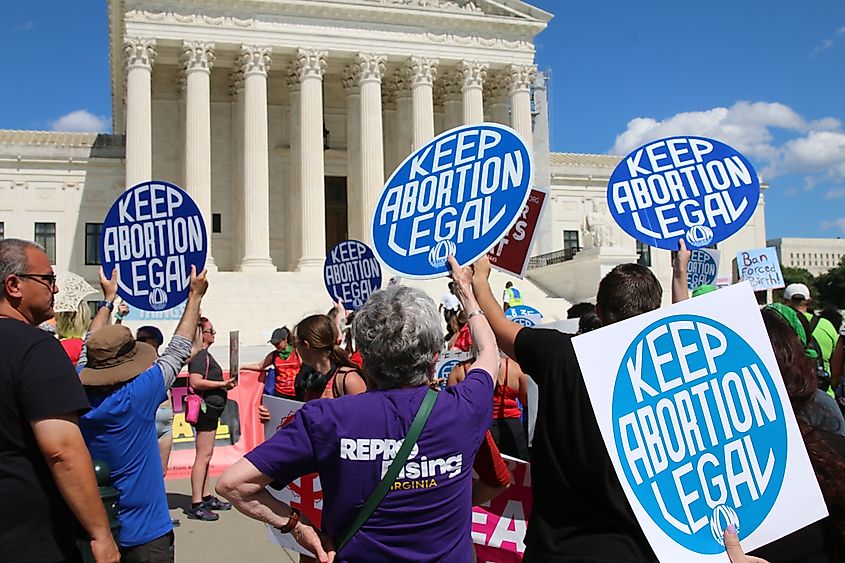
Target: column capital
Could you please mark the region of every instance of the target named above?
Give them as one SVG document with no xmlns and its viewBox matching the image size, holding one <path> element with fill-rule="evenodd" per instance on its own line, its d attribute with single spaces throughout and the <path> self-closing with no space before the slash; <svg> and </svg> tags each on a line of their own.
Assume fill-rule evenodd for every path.
<svg viewBox="0 0 845 563">
<path fill-rule="evenodd" d="M 238 97 L 240 90 L 242 90 L 244 86 L 244 76 L 243 69 L 239 66 L 235 66 L 229 74 L 229 93 L 234 100 Z"/>
<path fill-rule="evenodd" d="M 349 95 L 359 94 L 360 90 L 360 80 L 361 72 L 359 67 L 354 63 L 345 67 L 342 72 L 342 84 L 345 92 Z"/>
<path fill-rule="evenodd" d="M 270 55 L 272 50 L 270 46 L 254 45 L 241 45 L 238 61 L 244 77 L 252 75 L 261 75 L 266 77 L 270 67 L 271 59 Z"/>
<path fill-rule="evenodd" d="M 143 68 L 147 70 L 151 70 L 156 56 L 156 52 L 155 48 L 156 44 L 156 40 L 142 37 L 128 37 L 124 39 L 124 52 L 126 56 L 126 66 L 127 70 L 134 68 Z"/>
<path fill-rule="evenodd" d="M 296 93 L 300 92 L 300 80 L 299 75 L 297 69 L 297 65 L 296 61 L 290 61 L 286 68 L 286 82 L 288 86 L 289 92 Z"/>
<path fill-rule="evenodd" d="M 356 55 L 353 63 L 359 70 L 359 82 L 371 81 L 381 82 L 384 76 L 386 56 L 369 53 L 360 53 Z"/>
<path fill-rule="evenodd" d="M 503 72 L 498 72 L 487 78 L 483 84 L 483 91 L 484 99 L 492 103 L 501 103 L 506 101 L 510 86 L 510 76 Z"/>
<path fill-rule="evenodd" d="M 509 81 L 509 92 L 512 93 L 519 91 L 529 91 L 536 75 L 536 65 L 510 65 L 504 69 L 505 75 Z"/>
<path fill-rule="evenodd" d="M 489 66 L 487 63 L 483 63 L 479 61 L 461 61 L 457 66 L 457 70 L 461 73 L 462 79 L 462 89 L 471 88 L 481 88 L 485 80 Z"/>
<path fill-rule="evenodd" d="M 180 64 L 185 73 L 189 74 L 195 71 L 210 73 L 215 60 L 214 47 L 214 42 L 198 41 L 183 41 L 180 56 Z"/>
<path fill-rule="evenodd" d="M 435 82 L 435 95 L 443 101 L 459 100 L 461 95 L 463 82 L 464 81 L 462 72 L 459 70 L 452 70 L 441 75 Z"/>
<path fill-rule="evenodd" d="M 423 57 L 410 57 L 407 61 L 405 68 L 406 77 L 411 87 L 422 85 L 432 85 L 437 73 L 437 69 L 438 59 Z"/>
<path fill-rule="evenodd" d="M 383 82 L 381 90 L 382 102 L 382 107 L 385 109 L 396 109 L 396 100 L 397 86 L 395 81 L 391 78 Z"/>
<path fill-rule="evenodd" d="M 306 49 L 298 49 L 294 56 L 293 63 L 296 74 L 300 81 L 305 78 L 314 77 L 322 79 L 326 68 L 326 63 L 327 51 L 312 50 Z"/>
<path fill-rule="evenodd" d="M 403 97 L 401 96 L 409 97 L 411 85 L 408 78 L 407 73 L 405 68 L 400 68 L 393 73 L 391 81 L 394 87 L 396 97 Z"/>
</svg>

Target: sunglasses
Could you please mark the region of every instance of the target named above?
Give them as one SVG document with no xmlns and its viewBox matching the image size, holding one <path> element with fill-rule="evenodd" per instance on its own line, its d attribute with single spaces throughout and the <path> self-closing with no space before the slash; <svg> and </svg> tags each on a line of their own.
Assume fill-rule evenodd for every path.
<svg viewBox="0 0 845 563">
<path fill-rule="evenodd" d="M 17 277 L 29 279 L 42 280 L 48 282 L 49 286 L 52 288 L 56 287 L 57 275 L 53 274 L 45 274 L 23 273 L 15 273 Z"/>
</svg>

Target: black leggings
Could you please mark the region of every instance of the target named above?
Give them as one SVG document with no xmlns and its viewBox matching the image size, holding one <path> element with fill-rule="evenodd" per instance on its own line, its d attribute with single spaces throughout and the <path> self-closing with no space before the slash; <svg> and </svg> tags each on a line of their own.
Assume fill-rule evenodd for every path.
<svg viewBox="0 0 845 563">
<path fill-rule="evenodd" d="M 494 440 L 501 453 L 529 462 L 529 452 L 527 440 L 523 426 L 519 419 L 515 418 L 494 418 L 490 429 Z"/>
</svg>

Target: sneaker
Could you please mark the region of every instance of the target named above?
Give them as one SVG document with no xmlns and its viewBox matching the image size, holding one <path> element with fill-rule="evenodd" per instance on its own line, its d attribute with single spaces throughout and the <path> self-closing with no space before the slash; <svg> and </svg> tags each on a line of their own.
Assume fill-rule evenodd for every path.
<svg viewBox="0 0 845 563">
<path fill-rule="evenodd" d="M 209 509 L 201 504 L 201 505 L 195 508 L 190 508 L 184 511 L 189 519 L 192 519 L 206 521 L 215 521 L 219 519 L 219 515 L 213 512 Z"/>
<path fill-rule="evenodd" d="M 221 511 L 226 511 L 231 509 L 232 507 L 230 503 L 221 500 L 215 496 L 212 495 L 209 499 L 202 502 L 202 507 L 210 510 Z"/>
</svg>

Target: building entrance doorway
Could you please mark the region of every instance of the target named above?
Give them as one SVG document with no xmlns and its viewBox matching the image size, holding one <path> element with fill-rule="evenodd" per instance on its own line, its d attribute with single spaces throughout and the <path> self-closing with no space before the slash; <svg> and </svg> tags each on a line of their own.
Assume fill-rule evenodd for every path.
<svg viewBox="0 0 845 563">
<path fill-rule="evenodd" d="M 347 206 L 347 178 L 338 176 L 325 176 L 325 224 L 326 252 L 336 244 L 348 238 Z"/>
</svg>

